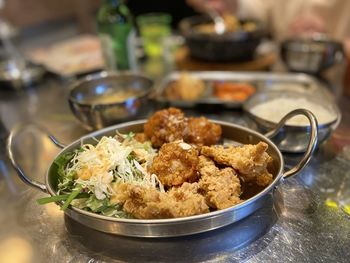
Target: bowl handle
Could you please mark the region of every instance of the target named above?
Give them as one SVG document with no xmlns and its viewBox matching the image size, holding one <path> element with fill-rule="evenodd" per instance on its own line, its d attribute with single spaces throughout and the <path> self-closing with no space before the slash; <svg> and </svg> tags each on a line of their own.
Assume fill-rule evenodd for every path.
<svg viewBox="0 0 350 263">
<path fill-rule="evenodd" d="M 19 124 L 17 125 L 11 130 L 9 135 L 7 139 L 7 154 L 10 160 L 12 165 L 15 169 L 21 180 L 25 182 L 25 183 L 46 193 L 48 192 L 47 189 L 46 185 L 40 182 L 38 182 L 30 178 L 25 174 L 23 170 L 16 161 L 14 157 L 13 150 L 13 138 L 21 131 L 26 127 L 30 126 L 28 125 L 33 125 L 39 127 L 43 132 L 47 134 L 49 138 L 56 146 L 60 148 L 64 148 L 65 146 L 61 143 L 53 136 L 50 134 L 46 128 L 40 125 L 31 123 L 33 124 Z"/>
<path fill-rule="evenodd" d="M 304 109 L 297 109 L 290 112 L 281 119 L 280 121 L 272 130 L 265 134 L 265 136 L 271 139 L 278 134 L 288 120 L 297 115 L 303 115 L 307 117 L 310 123 L 311 128 L 310 131 L 310 137 L 306 151 L 299 163 L 295 166 L 289 170 L 284 173 L 283 178 L 287 178 L 294 175 L 303 169 L 309 161 L 312 155 L 316 148 L 318 139 L 318 125 L 317 120 L 312 112 L 308 110 Z"/>
</svg>

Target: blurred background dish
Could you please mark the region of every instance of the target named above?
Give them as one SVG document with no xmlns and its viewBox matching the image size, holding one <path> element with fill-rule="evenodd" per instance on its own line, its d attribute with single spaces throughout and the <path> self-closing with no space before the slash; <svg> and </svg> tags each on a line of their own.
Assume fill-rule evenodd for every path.
<svg viewBox="0 0 350 263">
<path fill-rule="evenodd" d="M 213 20 L 208 22 L 196 24 L 193 26 L 193 30 L 194 30 L 199 33 L 204 34 L 213 34 L 217 35 L 218 34 L 240 32 L 252 32 L 256 30 L 257 28 L 257 23 L 253 21 L 241 21 L 236 17 L 234 15 L 228 14 L 224 14 L 221 16 L 218 14 L 214 12 L 210 11 L 210 18 Z M 224 24 L 224 25 L 220 27 L 224 27 L 224 28 L 220 30 L 216 29 L 218 28 L 217 23 L 216 21 L 219 16 L 220 22 Z"/>
<path fill-rule="evenodd" d="M 214 24 L 210 16 L 200 15 L 201 16 L 196 16 L 185 18 L 179 24 L 180 31 L 183 36 L 190 51 L 190 55 L 195 58 L 208 61 L 219 62 L 247 61 L 254 59 L 255 52 L 262 39 L 266 34 L 261 24 L 256 21 L 250 20 L 238 20 L 232 15 L 230 19 L 226 17 L 226 31 L 222 34 L 216 34 Z"/>
<path fill-rule="evenodd" d="M 216 71 L 175 71 L 162 78 L 156 85 L 154 98 L 158 103 L 170 105 L 175 107 L 192 108 L 200 105 L 213 106 L 222 106 L 225 108 L 238 109 L 242 108 L 243 103 L 252 95 L 258 92 L 262 92 L 277 91 L 281 94 L 295 91 L 312 96 L 315 94 L 323 98 L 332 97 L 332 95 L 323 84 L 313 77 L 302 73 L 286 73 L 240 72 Z"/>
<path fill-rule="evenodd" d="M 307 73 L 316 75 L 329 68 L 345 60 L 345 54 L 342 43 L 327 39 L 328 38 L 295 38 L 286 40 L 281 43 L 281 57 L 287 67 L 290 71 Z"/>
<path fill-rule="evenodd" d="M 103 59 L 101 51 L 101 46 L 98 37 L 91 35 L 81 35 L 76 37 L 58 42 L 51 45 L 33 49 L 27 51 L 26 55 L 32 62 L 41 64 L 49 71 L 60 76 L 66 77 L 90 73 L 94 71 L 103 69 L 105 65 Z"/>
<path fill-rule="evenodd" d="M 0 87 L 18 90 L 23 88 L 29 85 L 36 83 L 42 79 L 46 71 L 42 66 L 27 62 L 23 60 L 23 65 L 19 66 L 15 59 L 7 59 L 0 61 Z"/>
<path fill-rule="evenodd" d="M 256 78 L 255 78 L 253 73 L 238 73 L 219 71 L 192 71 L 187 72 L 174 72 L 163 78 L 157 85 L 154 98 L 157 103 L 183 108 L 193 108 L 197 106 L 222 106 L 228 108 L 236 109 L 241 108 L 244 101 L 251 95 L 256 92 L 257 87 L 255 87 Z"/>
<path fill-rule="evenodd" d="M 132 118 L 136 118 L 142 113 L 146 113 L 148 97 L 152 90 L 153 86 L 153 81 L 142 74 L 129 72 L 118 73 L 106 72 L 90 75 L 77 81 L 72 87 L 69 96 L 69 102 L 71 110 L 81 123 L 88 129 L 98 129 L 120 122 L 129 120 Z"/>
<path fill-rule="evenodd" d="M 240 82 L 218 82 L 214 83 L 214 92 L 215 96 L 223 100 L 227 100 L 228 101 L 232 100 L 237 101 L 244 101 L 250 96 L 256 92 L 256 88 L 252 85 L 248 83 Z"/>
<path fill-rule="evenodd" d="M 341 113 L 336 103 L 331 96 L 326 97 L 321 93 L 311 93 L 292 91 L 266 91 L 258 92 L 245 101 L 243 107 L 252 121 L 260 132 L 266 132 L 272 129 L 285 114 L 295 109 L 301 108 L 310 110 L 315 115 L 318 122 L 318 128 L 319 132 L 318 139 L 319 144 L 326 140 L 339 125 L 341 118 Z M 310 128 L 307 119 L 303 117 L 295 117 L 289 121 L 281 133 L 276 138 L 277 142 L 275 142 L 282 151 L 299 153 L 305 151 L 309 136 Z"/>
<path fill-rule="evenodd" d="M 170 100 L 179 100 L 192 101 L 197 100 L 204 95 L 206 89 L 206 85 L 204 81 L 199 78 L 193 76 L 186 72 L 182 72 L 179 78 L 169 83 L 169 84 L 164 91 L 164 95 Z"/>
</svg>

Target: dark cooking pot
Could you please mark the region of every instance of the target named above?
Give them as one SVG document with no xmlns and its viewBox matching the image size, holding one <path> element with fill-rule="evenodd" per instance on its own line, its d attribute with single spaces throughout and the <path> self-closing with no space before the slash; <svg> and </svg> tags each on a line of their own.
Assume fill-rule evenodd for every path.
<svg viewBox="0 0 350 263">
<path fill-rule="evenodd" d="M 311 112 L 302 109 L 298 109 L 287 114 L 273 130 L 264 135 L 244 127 L 226 122 L 218 121 L 212 121 L 222 126 L 223 138 L 244 144 L 255 144 L 262 141 L 268 144 L 268 153 L 274 159 L 270 171 L 274 177 L 274 181 L 260 192 L 239 204 L 229 208 L 204 214 L 180 218 L 162 219 L 122 219 L 100 215 L 73 207 L 69 207 L 65 212 L 67 216 L 84 225 L 103 232 L 128 236 L 147 237 L 164 237 L 188 235 L 213 230 L 235 222 L 249 215 L 265 204 L 269 195 L 282 179 L 293 175 L 299 172 L 309 161 L 317 143 L 317 121 Z M 301 161 L 294 167 L 288 171 L 284 171 L 284 161 L 281 152 L 277 147 L 270 139 L 278 133 L 288 119 L 299 114 L 303 114 L 309 119 L 311 128 L 308 147 Z M 14 136 L 23 128 L 23 125 L 19 125 L 12 130 L 7 141 L 7 151 L 12 164 L 18 173 L 20 177 L 25 183 L 53 196 L 57 194 L 58 175 L 57 175 L 56 166 L 51 163 L 45 177 L 45 184 L 33 180 L 26 176 L 15 160 L 12 149 Z M 84 136 L 67 146 L 62 145 L 51 135 L 48 136 L 56 145 L 62 149 L 56 158 L 61 155 L 67 152 L 78 148 L 82 143 L 95 143 L 97 139 L 103 136 L 110 136 L 115 135 L 116 130 L 122 133 L 143 131 L 143 126 L 145 120 L 130 122 L 109 127 Z M 57 205 L 62 205 L 58 201 Z"/>
<path fill-rule="evenodd" d="M 226 32 L 222 34 L 208 33 L 202 33 L 195 29 L 194 26 L 212 22 L 212 19 L 208 16 L 201 15 L 203 16 L 197 16 L 185 18 L 180 21 L 179 28 L 186 41 L 186 45 L 188 46 L 191 56 L 198 59 L 215 62 L 239 62 L 252 60 L 255 54 L 255 50 L 260 43 L 263 37 L 266 36 L 265 32 L 261 24 L 256 21 L 251 20 L 250 22 L 254 22 L 257 26 L 255 30 L 251 31 L 244 31 Z M 241 23 L 249 22 L 249 20 L 240 20 Z"/>
</svg>

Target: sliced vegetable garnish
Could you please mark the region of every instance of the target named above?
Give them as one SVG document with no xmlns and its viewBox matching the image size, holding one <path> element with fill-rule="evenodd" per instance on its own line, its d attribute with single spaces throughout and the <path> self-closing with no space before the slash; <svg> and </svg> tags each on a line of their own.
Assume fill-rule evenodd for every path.
<svg viewBox="0 0 350 263">
<path fill-rule="evenodd" d="M 60 195 L 48 197 L 41 198 L 37 200 L 37 203 L 41 205 L 53 202 L 63 201 L 66 200 L 69 196 L 69 194 L 62 194 L 64 195 Z"/>
<path fill-rule="evenodd" d="M 140 142 L 135 139 L 135 134 L 131 132 L 127 134 L 122 134 L 117 131 L 116 136 L 104 136 L 92 143 L 87 144 L 83 144 L 76 150 L 62 154 L 54 162 L 58 180 L 56 196 L 42 198 L 37 201 L 40 205 L 52 202 L 65 202 L 60 209 L 64 210 L 71 205 L 75 207 L 96 213 L 110 216 L 127 218 L 129 216 L 122 210 L 122 206 L 110 202 L 111 198 L 115 195 L 114 186 L 120 183 L 130 183 L 150 186 L 164 192 L 164 189 L 156 175 L 148 174 L 147 169 L 156 154 L 156 150 L 152 146 L 150 142 Z"/>
<path fill-rule="evenodd" d="M 65 201 L 71 194 L 61 194 L 63 195 L 58 195 L 54 196 L 41 198 L 37 200 L 37 203 L 41 205 L 53 202 Z M 83 198 L 88 198 L 90 195 L 87 193 L 80 193 L 76 198 L 76 199 Z"/>
<path fill-rule="evenodd" d="M 69 205 L 72 201 L 73 200 L 78 196 L 82 189 L 82 187 L 80 184 L 76 189 L 72 191 L 72 192 L 67 199 L 64 204 L 61 208 L 61 210 L 65 210 Z"/>
</svg>

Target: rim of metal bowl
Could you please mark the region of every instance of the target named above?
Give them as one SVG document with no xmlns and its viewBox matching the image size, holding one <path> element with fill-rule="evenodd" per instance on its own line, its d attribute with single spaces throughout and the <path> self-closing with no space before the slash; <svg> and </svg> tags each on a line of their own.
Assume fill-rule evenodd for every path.
<svg viewBox="0 0 350 263">
<path fill-rule="evenodd" d="M 116 218 L 108 216 L 101 215 L 74 207 L 67 208 L 75 211 L 81 214 L 103 220 L 117 222 L 122 223 L 145 224 L 162 224 L 166 223 L 171 224 L 181 222 L 186 222 L 194 220 L 198 220 L 207 218 L 208 216 L 215 217 L 225 213 L 232 210 L 236 210 L 244 207 L 254 202 L 272 190 L 278 183 L 283 177 L 284 161 L 281 151 L 278 148 L 271 140 L 260 133 L 251 129 L 230 123 L 222 121 L 215 120 L 209 119 L 218 124 L 223 125 L 227 125 L 242 129 L 246 132 L 252 133 L 258 137 L 263 137 L 268 143 L 270 147 L 274 148 L 280 159 L 281 163 L 279 168 L 273 181 L 261 191 L 243 202 L 224 209 L 198 215 L 189 216 L 185 217 L 174 218 L 158 219 L 138 219 Z M 94 132 L 84 136 L 73 142 L 68 145 L 63 149 L 55 156 L 54 160 L 74 144 L 82 140 L 101 135 L 113 129 L 117 126 L 117 128 L 121 128 L 126 127 L 132 125 L 143 124 L 147 120 L 139 120 L 125 123 L 108 127 Z M 46 181 L 47 189 L 51 196 L 56 196 L 57 194 L 48 182 L 49 176 L 48 176 L 51 164 L 47 172 Z"/>
<path fill-rule="evenodd" d="M 96 107 L 105 107 L 113 105 L 122 105 L 126 103 L 130 98 L 137 99 L 141 99 L 148 96 L 152 91 L 153 86 L 154 82 L 150 77 L 145 74 L 137 72 L 130 71 L 118 72 L 105 71 L 101 71 L 101 72 L 90 74 L 86 76 L 79 79 L 70 86 L 69 91 L 69 96 L 68 98 L 71 102 L 80 106 L 89 107 L 93 106 Z M 94 80 L 103 79 L 109 77 L 119 77 L 122 76 L 134 76 L 143 78 L 150 82 L 151 85 L 147 89 L 136 96 L 132 96 L 124 100 L 119 102 L 101 103 L 86 103 L 79 101 L 72 96 L 72 93 L 77 87 L 86 82 Z"/>
</svg>

